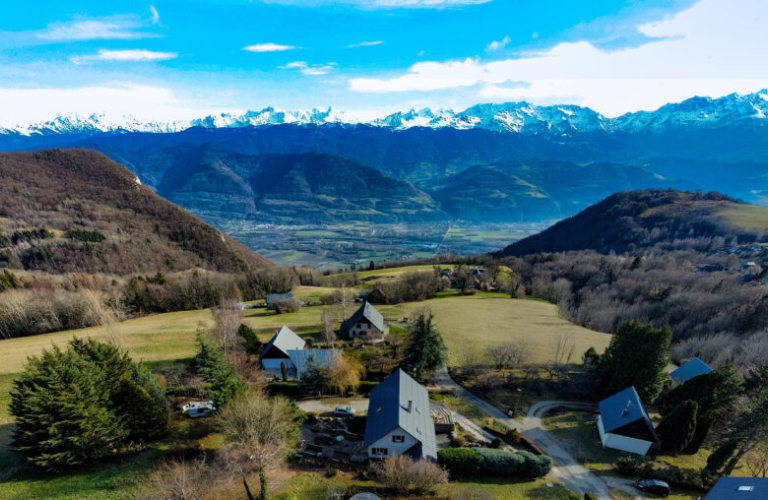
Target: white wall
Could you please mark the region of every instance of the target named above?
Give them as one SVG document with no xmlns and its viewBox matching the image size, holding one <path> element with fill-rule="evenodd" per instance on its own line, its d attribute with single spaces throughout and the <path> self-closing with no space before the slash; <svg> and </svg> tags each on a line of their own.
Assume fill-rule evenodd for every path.
<svg viewBox="0 0 768 500">
<path fill-rule="evenodd" d="M 398 427 L 369 446 L 368 451 L 369 457 L 374 458 L 384 458 L 380 455 L 373 455 L 372 450 L 375 448 L 384 448 L 388 449 L 388 456 L 397 455 L 401 455 L 417 443 L 416 439 L 402 429 Z M 392 441 L 392 435 L 403 435 L 405 438 L 403 443 L 396 443 Z"/>
<path fill-rule="evenodd" d="M 601 415 L 598 419 L 597 424 L 598 429 L 603 446 L 605 447 L 636 454 L 643 456 L 648 452 L 652 444 L 651 442 L 605 432 Z"/>
</svg>

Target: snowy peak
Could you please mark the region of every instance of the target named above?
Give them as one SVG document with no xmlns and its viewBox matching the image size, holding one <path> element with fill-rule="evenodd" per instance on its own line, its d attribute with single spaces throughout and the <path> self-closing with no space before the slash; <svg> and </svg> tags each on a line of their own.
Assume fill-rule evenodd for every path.
<svg viewBox="0 0 768 500">
<path fill-rule="evenodd" d="M 317 108 L 307 111 L 288 111 L 267 107 L 259 111 L 248 111 L 244 113 L 220 113 L 186 121 L 161 122 L 140 120 L 132 116 L 125 116 L 113 119 L 102 114 L 60 116 L 50 121 L 22 127 L 0 128 L 0 135 L 92 135 L 102 133 L 144 132 L 155 133 L 172 133 L 195 127 L 214 129 L 291 124 L 295 125 L 366 124 L 383 128 L 406 129 L 415 127 L 467 129 L 474 128 L 522 134 L 545 134 L 560 136 L 600 131 L 633 133 L 650 132 L 671 127 L 703 127 L 724 126 L 745 120 L 764 119 L 768 116 L 768 89 L 752 94 L 733 94 L 716 99 L 705 97 L 694 97 L 681 102 L 668 104 L 654 111 L 643 111 L 626 114 L 616 118 L 607 118 L 589 108 L 573 105 L 559 105 L 541 106 L 523 102 L 492 104 L 479 104 L 458 112 L 448 109 L 433 110 L 429 108 L 399 112 L 367 122 L 362 122 L 335 108 Z"/>
</svg>

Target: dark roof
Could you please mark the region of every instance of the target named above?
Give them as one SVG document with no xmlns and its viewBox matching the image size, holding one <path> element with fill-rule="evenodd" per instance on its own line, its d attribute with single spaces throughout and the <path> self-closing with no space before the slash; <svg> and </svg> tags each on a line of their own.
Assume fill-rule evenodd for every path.
<svg viewBox="0 0 768 500">
<path fill-rule="evenodd" d="M 696 357 L 670 373 L 670 377 L 680 385 L 697 376 L 709 373 L 713 370 L 706 363 L 697 357 Z"/>
<path fill-rule="evenodd" d="M 762 500 L 768 498 L 768 478 L 760 478 L 722 477 L 709 492 L 706 496 L 704 500 Z"/>
<path fill-rule="evenodd" d="M 298 349 L 303 349 L 307 343 L 288 327 L 284 325 L 267 344 L 262 351 L 259 360 L 260 360 L 267 354 L 270 349 L 275 348 L 281 351 L 285 355 L 287 356 L 289 350 Z"/>
<path fill-rule="evenodd" d="M 384 320 L 382 315 L 369 303 L 365 302 L 350 318 L 343 322 L 340 328 L 341 331 L 347 331 L 360 321 L 364 317 L 370 321 L 376 328 L 383 332 L 384 330 Z"/>
<path fill-rule="evenodd" d="M 650 419 L 647 411 L 634 387 L 629 387 L 599 402 L 599 408 L 604 430 L 607 434 L 615 430 L 619 429 L 637 421 L 644 421 L 649 428 L 653 437 L 657 439 L 652 421 Z"/>
<path fill-rule="evenodd" d="M 396 428 L 401 428 L 422 443 L 423 447 L 433 450 L 437 450 L 434 424 L 430 415 L 429 396 L 427 390 L 402 370 L 398 369 L 373 389 L 370 396 L 365 433 L 364 446 L 367 447 Z"/>
</svg>

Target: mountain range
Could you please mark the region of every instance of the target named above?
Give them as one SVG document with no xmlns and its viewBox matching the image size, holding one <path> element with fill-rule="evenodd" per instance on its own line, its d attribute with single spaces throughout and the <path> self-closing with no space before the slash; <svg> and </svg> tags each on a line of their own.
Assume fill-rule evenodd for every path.
<svg viewBox="0 0 768 500">
<path fill-rule="evenodd" d="M 459 112 L 427 109 L 398 113 L 367 123 L 349 123 L 344 113 L 329 109 L 293 114 L 269 108 L 240 115 L 223 114 L 183 123 L 107 122 L 100 116 L 59 118 L 46 124 L 0 131 L 0 151 L 72 147 L 96 149 L 132 170 L 146 186 L 222 229 L 235 220 L 263 224 L 345 223 L 349 221 L 414 223 L 456 219 L 472 222 L 539 222 L 567 217 L 617 191 L 651 189 L 714 190 L 751 203 L 764 203 L 768 185 L 768 91 L 747 95 L 734 94 L 717 99 L 693 98 L 650 111 L 608 118 L 588 108 L 570 105 L 537 106 L 526 103 L 480 104 Z"/>
</svg>

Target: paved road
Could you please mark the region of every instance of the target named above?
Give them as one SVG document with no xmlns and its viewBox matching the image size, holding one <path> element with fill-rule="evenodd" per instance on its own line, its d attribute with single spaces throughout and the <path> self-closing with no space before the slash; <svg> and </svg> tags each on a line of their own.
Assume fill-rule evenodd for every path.
<svg viewBox="0 0 768 500">
<path fill-rule="evenodd" d="M 548 407 L 541 403 L 538 409 L 532 408 L 533 412 L 521 421 L 510 418 L 497 408 L 459 385 L 452 379 L 445 368 L 436 374 L 436 380 L 439 384 L 449 388 L 457 395 L 467 400 L 485 412 L 489 416 L 498 420 L 510 427 L 518 429 L 522 435 L 529 439 L 555 460 L 557 464 L 553 469 L 551 476 L 570 489 L 582 495 L 588 491 L 596 495 L 599 500 L 611 500 L 608 485 L 605 480 L 589 471 L 560 446 L 553 436 L 543 428 L 540 417 L 534 416 L 543 414 Z"/>
</svg>

